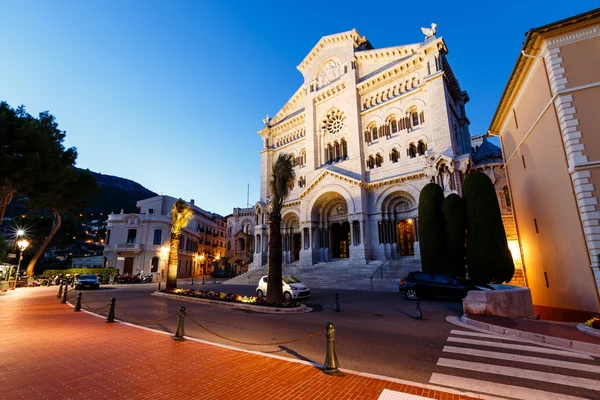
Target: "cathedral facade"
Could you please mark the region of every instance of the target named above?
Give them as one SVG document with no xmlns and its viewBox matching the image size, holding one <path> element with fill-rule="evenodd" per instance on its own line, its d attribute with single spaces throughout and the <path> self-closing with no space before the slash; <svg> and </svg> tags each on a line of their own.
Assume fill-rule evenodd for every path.
<svg viewBox="0 0 600 400">
<path fill-rule="evenodd" d="M 283 262 L 309 265 L 341 259 L 360 264 L 373 260 L 419 257 L 417 209 L 420 191 L 428 182 L 436 182 L 448 193 L 462 193 L 462 181 L 471 164 L 471 145 L 465 106 L 470 97 L 460 87 L 446 59 L 447 49 L 444 40 L 435 36 L 433 27 L 423 42 L 387 48 L 377 49 L 355 30 L 323 37 L 297 67 L 304 77 L 304 83 L 273 118 L 266 118 L 259 134 L 262 140 L 260 201 L 255 205 L 254 258 L 251 269 L 267 264 L 270 189 L 269 183 L 272 166 L 281 153 L 293 154 L 295 183 L 284 203 L 282 211 Z"/>
</svg>

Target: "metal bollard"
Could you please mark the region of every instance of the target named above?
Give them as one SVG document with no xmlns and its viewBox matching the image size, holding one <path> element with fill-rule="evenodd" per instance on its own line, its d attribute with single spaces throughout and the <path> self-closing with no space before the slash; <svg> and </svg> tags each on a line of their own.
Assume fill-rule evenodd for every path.
<svg viewBox="0 0 600 400">
<path fill-rule="evenodd" d="M 334 312 L 339 312 L 341 311 L 339 301 L 339 297 L 338 293 L 335 293 L 335 305 Z"/>
<path fill-rule="evenodd" d="M 185 307 L 181 306 L 179 310 L 179 320 L 177 329 L 174 338 L 174 340 L 180 341 L 184 340 L 185 333 L 184 330 Z"/>
<path fill-rule="evenodd" d="M 192 287 L 194 284 L 194 277 L 192 274 L 191 285 Z"/>
<path fill-rule="evenodd" d="M 203 273 L 202 281 L 202 285 L 206 284 L 205 283 L 205 278 Z"/>
<path fill-rule="evenodd" d="M 81 306 L 82 294 L 80 291 L 77 296 L 76 304 L 74 310 L 75 312 L 79 312 L 81 310 Z"/>
<path fill-rule="evenodd" d="M 422 320 L 423 318 L 423 317 L 420 305 L 420 301 L 417 300 L 416 303 L 416 313 L 414 319 L 418 320 Z"/>
<path fill-rule="evenodd" d="M 329 375 L 336 375 L 340 373 L 339 366 L 337 356 L 335 352 L 335 329 L 333 324 L 328 322 L 326 325 L 326 332 L 327 344 L 326 357 L 324 365 L 323 372 Z"/>
<path fill-rule="evenodd" d="M 115 298 L 111 298 L 111 301 L 109 313 L 106 322 L 114 322 L 115 316 L 115 304 L 116 300 Z"/>
<path fill-rule="evenodd" d="M 161 282 L 159 282 L 158 285 L 158 291 L 161 291 Z"/>
<path fill-rule="evenodd" d="M 59 289 L 58 291 L 57 298 L 61 298 L 62 297 L 63 287 L 62 281 L 59 285 Z"/>
<path fill-rule="evenodd" d="M 67 300 L 68 286 L 69 285 L 65 284 L 65 287 L 63 291 L 61 302 L 61 304 L 65 304 Z"/>
</svg>

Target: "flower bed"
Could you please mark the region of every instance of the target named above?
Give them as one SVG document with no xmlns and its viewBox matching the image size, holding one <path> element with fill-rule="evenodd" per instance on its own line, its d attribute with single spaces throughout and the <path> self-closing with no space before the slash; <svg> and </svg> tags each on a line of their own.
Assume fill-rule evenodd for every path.
<svg viewBox="0 0 600 400">
<path fill-rule="evenodd" d="M 585 322 L 585 325 L 590 326 L 588 327 L 594 328 L 600 330 L 600 315 L 597 316 Z"/>
<path fill-rule="evenodd" d="M 301 307 L 300 303 L 288 301 L 272 303 L 274 302 L 267 302 L 265 298 L 254 296 L 244 296 L 239 294 L 199 290 L 175 288 L 176 289 L 166 289 L 159 291 L 163 293 L 203 299 L 221 301 L 225 302 L 246 304 L 278 308 L 292 308 Z"/>
</svg>

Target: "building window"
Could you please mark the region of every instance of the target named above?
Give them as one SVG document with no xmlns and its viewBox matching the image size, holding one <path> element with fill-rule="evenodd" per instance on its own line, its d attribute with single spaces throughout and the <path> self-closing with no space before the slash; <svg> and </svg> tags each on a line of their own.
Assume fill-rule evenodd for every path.
<svg viewBox="0 0 600 400">
<path fill-rule="evenodd" d="M 411 158 L 415 158 L 417 153 L 417 151 L 416 147 L 414 143 L 411 143 L 408 148 L 407 151 L 407 155 Z"/>
<path fill-rule="evenodd" d="M 149 210 L 148 208 L 148 214 L 154 214 L 154 209 L 150 208 Z"/>
<path fill-rule="evenodd" d="M 110 240 L 111 230 L 109 230 L 111 229 L 107 230 L 105 240 L 105 245 L 109 245 L 110 244 Z"/>
<path fill-rule="evenodd" d="M 345 139 L 341 139 L 341 158 L 342 160 L 346 160 L 348 157 L 347 148 L 347 144 Z"/>
<path fill-rule="evenodd" d="M 383 162 L 383 156 L 382 158 L 381 154 L 377 153 L 375 159 L 376 168 L 377 167 L 381 167 L 381 166 Z"/>
<path fill-rule="evenodd" d="M 371 129 L 371 134 L 372 140 L 376 140 L 378 137 L 378 133 L 377 126 L 373 126 Z"/>
<path fill-rule="evenodd" d="M 340 146 L 337 140 L 334 143 L 334 159 L 336 162 L 340 161 L 341 157 L 340 152 Z"/>
<path fill-rule="evenodd" d="M 419 125 L 419 116 L 416 110 L 411 113 L 412 122 L 412 126 L 416 126 Z"/>
<path fill-rule="evenodd" d="M 507 207 L 511 207 L 511 203 L 509 190 L 507 186 L 504 186 L 503 189 L 503 194 L 505 198 L 506 205 Z"/>
<path fill-rule="evenodd" d="M 368 157 L 367 164 L 367 168 L 372 169 L 374 168 L 375 164 L 375 160 L 373 156 L 372 155 Z"/>
<path fill-rule="evenodd" d="M 427 148 L 426 144 L 421 140 L 418 143 L 417 147 L 417 151 L 419 155 L 424 155 Z"/>
<path fill-rule="evenodd" d="M 127 242 L 127 243 L 134 244 L 136 243 L 137 229 L 128 229 Z"/>
<path fill-rule="evenodd" d="M 296 159 L 294 154 L 292 153 L 290 154 L 291 166 L 294 167 L 296 166 Z"/>
<path fill-rule="evenodd" d="M 331 144 L 328 144 L 327 146 L 326 153 L 327 163 L 331 164 L 333 160 L 333 148 Z"/>
<path fill-rule="evenodd" d="M 151 272 L 157 272 L 158 270 L 159 258 L 155 256 L 155 257 L 152 258 L 151 263 Z"/>
<path fill-rule="evenodd" d="M 156 229 L 154 231 L 153 245 L 160 245 L 162 241 L 162 230 Z"/>
<path fill-rule="evenodd" d="M 390 120 L 391 131 L 392 133 L 396 133 L 398 130 L 398 124 L 395 118 L 394 118 Z"/>
<path fill-rule="evenodd" d="M 391 153 L 390 156 L 390 160 L 394 163 L 398 162 L 399 157 L 399 153 L 397 149 L 395 148 L 394 148 Z"/>
</svg>

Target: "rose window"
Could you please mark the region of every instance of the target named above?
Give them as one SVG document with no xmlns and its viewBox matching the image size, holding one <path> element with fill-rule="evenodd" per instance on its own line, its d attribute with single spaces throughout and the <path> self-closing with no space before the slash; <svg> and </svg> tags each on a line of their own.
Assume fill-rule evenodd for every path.
<svg viewBox="0 0 600 400">
<path fill-rule="evenodd" d="M 339 132 L 343 129 L 346 117 L 342 111 L 338 109 L 333 109 L 327 113 L 322 125 L 322 129 L 326 131 L 331 134 L 335 134 Z"/>
</svg>

